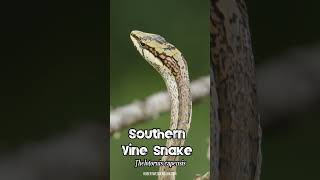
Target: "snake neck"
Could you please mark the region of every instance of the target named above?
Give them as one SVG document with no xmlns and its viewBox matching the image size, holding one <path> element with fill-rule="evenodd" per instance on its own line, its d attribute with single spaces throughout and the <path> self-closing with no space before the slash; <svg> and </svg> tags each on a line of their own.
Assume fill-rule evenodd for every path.
<svg viewBox="0 0 320 180">
<path fill-rule="evenodd" d="M 172 75 L 172 73 L 166 69 L 163 69 L 159 70 L 165 82 L 169 95 L 171 107 L 171 114 L 170 129 L 179 129 L 183 130 L 187 133 L 190 126 L 191 121 L 192 107 L 192 102 L 191 97 L 189 77 L 187 67 L 184 59 L 179 59 L 181 60 L 177 62 L 180 62 L 184 64 L 178 64 L 181 68 L 185 68 L 186 69 L 181 69 L 177 74 L 176 76 Z"/>
<path fill-rule="evenodd" d="M 171 115 L 170 128 L 171 130 L 175 129 L 184 130 L 187 135 L 191 123 L 192 103 L 191 98 L 189 77 L 187 69 L 183 69 L 179 71 L 175 77 L 172 73 L 165 69 L 159 70 L 165 82 L 168 91 L 171 104 Z M 166 143 L 166 147 L 179 146 L 183 146 L 186 139 L 168 139 Z M 161 166 L 159 172 L 176 172 L 176 165 L 171 168 L 165 166 Z M 179 156 L 163 156 L 161 161 L 178 161 Z M 157 180 L 175 180 L 175 176 L 169 175 L 167 176 L 159 176 Z M 179 66 L 181 67 L 187 68 L 187 67 L 183 58 L 182 61 L 183 64 Z"/>
</svg>

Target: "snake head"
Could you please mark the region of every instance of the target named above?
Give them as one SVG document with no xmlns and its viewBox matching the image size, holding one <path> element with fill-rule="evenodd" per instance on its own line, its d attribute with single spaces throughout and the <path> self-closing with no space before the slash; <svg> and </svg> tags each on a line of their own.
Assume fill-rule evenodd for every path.
<svg viewBox="0 0 320 180">
<path fill-rule="evenodd" d="M 143 56 L 146 61 L 153 66 L 156 70 L 160 71 L 164 69 L 165 67 L 168 71 L 172 71 L 174 66 L 173 56 L 179 53 L 181 54 L 178 49 L 176 49 L 173 45 L 169 43 L 161 36 L 157 34 L 148 33 L 136 30 L 135 30 L 130 33 L 130 37 L 134 45 L 137 49 L 139 53 Z M 174 68 L 176 70 L 177 72 L 177 68 Z"/>
<path fill-rule="evenodd" d="M 157 58 L 160 52 L 161 44 L 165 44 L 166 42 L 164 38 L 159 35 L 155 34 L 142 32 L 142 31 L 135 30 L 130 33 L 130 37 L 134 45 L 138 51 L 150 65 L 151 65 L 157 70 L 161 69 L 162 64 L 161 59 Z"/>
<path fill-rule="evenodd" d="M 134 30 L 130 33 L 130 37 L 134 42 L 134 39 L 138 41 L 139 45 L 139 46 L 143 47 L 148 46 L 157 45 L 159 46 L 167 44 L 166 40 L 161 36 L 157 34 L 148 33 L 136 30 Z"/>
</svg>

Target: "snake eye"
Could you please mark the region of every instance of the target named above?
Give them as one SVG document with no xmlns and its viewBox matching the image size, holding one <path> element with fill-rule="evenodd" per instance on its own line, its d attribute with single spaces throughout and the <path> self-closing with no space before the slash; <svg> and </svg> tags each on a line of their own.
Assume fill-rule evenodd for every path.
<svg viewBox="0 0 320 180">
<path fill-rule="evenodd" d="M 141 42 L 140 41 L 140 45 L 144 47 L 145 45 L 145 43 Z"/>
</svg>

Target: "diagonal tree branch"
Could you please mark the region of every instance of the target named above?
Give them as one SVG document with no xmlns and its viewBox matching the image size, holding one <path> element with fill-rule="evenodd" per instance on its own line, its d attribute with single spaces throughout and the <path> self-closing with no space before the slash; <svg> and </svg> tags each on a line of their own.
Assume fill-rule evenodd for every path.
<svg viewBox="0 0 320 180">
<path fill-rule="evenodd" d="M 111 135 L 115 132 L 125 127 L 131 126 L 131 125 L 153 119 L 157 117 L 160 113 L 169 111 L 170 107 L 170 103 L 169 98 L 167 92 L 162 91 L 145 98 L 145 100 L 140 101 L 136 101 L 125 106 L 119 107 L 115 109 L 110 112 L 110 133 Z M 198 79 L 192 82 L 191 85 L 192 100 L 195 101 L 202 99 L 208 96 L 209 92 L 209 85 L 210 77 L 206 76 Z"/>
</svg>

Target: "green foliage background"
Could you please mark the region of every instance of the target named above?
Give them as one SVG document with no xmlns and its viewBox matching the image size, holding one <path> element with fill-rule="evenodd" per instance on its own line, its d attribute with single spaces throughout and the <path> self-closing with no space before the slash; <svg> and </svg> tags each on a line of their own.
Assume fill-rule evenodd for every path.
<svg viewBox="0 0 320 180">
<path fill-rule="evenodd" d="M 151 1 L 147 0 L 131 1 L 111 0 L 111 36 L 110 91 L 111 105 L 118 106 L 129 103 L 136 99 L 140 99 L 160 90 L 164 90 L 165 86 L 161 78 L 142 58 L 134 48 L 129 38 L 130 31 L 135 29 L 160 34 L 180 50 L 188 61 L 191 79 L 195 79 L 200 76 L 208 74 L 209 70 L 209 1 L 191 1 L 173 0 Z M 319 5 L 319 1 L 311 1 L 304 3 L 286 0 L 284 1 L 271 1 L 265 4 L 258 1 L 247 1 L 254 54 L 257 65 L 262 64 L 270 57 L 277 55 L 289 48 L 302 46 L 319 41 L 320 37 L 320 23 L 315 24 Z M 285 122 L 277 127 L 264 128 L 262 149 L 263 154 L 262 179 L 289 179 L 293 180 L 308 179 L 318 179 L 319 143 L 318 139 L 319 135 L 317 128 L 320 124 L 318 110 L 319 106 L 313 108 L 314 113 L 307 114 L 291 115 L 286 116 L 289 122 Z M 187 144 L 194 148 L 194 155 L 186 159 L 188 163 L 187 167 L 178 168 L 178 179 L 192 179 L 196 173 L 204 173 L 209 170 L 209 163 L 205 156 L 207 151 L 207 145 L 209 133 L 209 99 L 194 105 L 192 126 Z M 145 141 L 132 141 L 127 138 L 127 128 L 121 132 L 120 139 L 111 138 L 110 164 L 111 172 L 111 179 L 115 180 L 138 179 L 144 179 L 142 171 L 157 171 L 159 168 L 133 168 L 135 157 L 122 157 L 120 145 L 131 142 L 135 145 L 140 146 L 145 144 L 149 147 L 155 144 L 164 144 L 164 141 L 149 140 Z M 164 129 L 168 128 L 169 114 L 167 113 L 160 116 L 157 120 L 134 126 L 134 128 L 150 128 L 159 127 Z M 151 155 L 146 158 L 155 159 Z M 156 179 L 154 176 L 147 179 Z"/>
<path fill-rule="evenodd" d="M 172 1 L 168 0 L 160 1 L 151 1 L 145 0 L 137 2 L 135 1 L 121 1 L 111 0 L 111 34 L 110 53 L 111 51 L 110 84 L 110 95 L 111 105 L 118 106 L 129 103 L 136 99 L 141 99 L 153 93 L 161 90 L 165 90 L 165 84 L 160 76 L 138 53 L 132 44 L 129 35 L 132 30 L 138 30 L 160 34 L 179 49 L 187 60 L 189 68 L 191 81 L 198 78 L 198 77 L 209 74 L 209 34 L 208 21 L 209 13 L 208 9 L 209 5 L 209 1 Z M 160 140 L 130 140 L 127 135 L 127 129 L 123 129 L 120 139 L 111 138 L 110 164 L 111 170 L 111 179 L 142 179 L 147 178 L 141 174 L 145 171 L 158 171 L 158 167 L 134 168 L 135 163 L 134 159 L 144 159 L 159 160 L 152 153 L 152 146 L 157 144 L 164 145 L 166 141 Z M 186 144 L 193 147 L 193 155 L 183 159 L 187 161 L 187 167 L 178 167 L 177 176 L 178 179 L 191 179 L 195 174 L 209 172 L 209 162 L 206 157 L 207 153 L 209 133 L 209 100 L 205 100 L 199 103 L 193 105 L 193 111 L 192 126 L 189 132 Z M 131 142 L 136 146 L 140 146 L 144 145 L 148 147 L 149 152 L 147 157 L 123 157 L 121 149 L 121 145 L 125 145 Z M 165 129 L 169 128 L 170 113 L 161 114 L 156 120 L 134 126 L 133 127 L 137 129 L 149 128 L 158 128 Z M 157 177 L 148 177 L 154 179 Z"/>
</svg>

